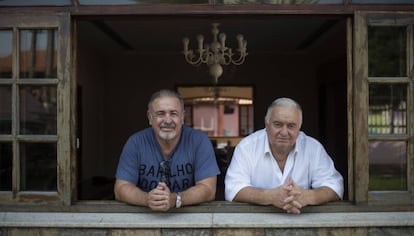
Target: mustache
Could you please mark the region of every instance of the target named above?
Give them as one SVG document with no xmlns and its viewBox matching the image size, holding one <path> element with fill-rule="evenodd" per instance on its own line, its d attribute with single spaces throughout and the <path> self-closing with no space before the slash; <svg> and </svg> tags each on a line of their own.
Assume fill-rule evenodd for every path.
<svg viewBox="0 0 414 236">
<path fill-rule="evenodd" d="M 168 124 L 166 123 L 162 123 L 160 126 L 160 128 L 174 128 L 177 126 L 173 123 Z"/>
</svg>

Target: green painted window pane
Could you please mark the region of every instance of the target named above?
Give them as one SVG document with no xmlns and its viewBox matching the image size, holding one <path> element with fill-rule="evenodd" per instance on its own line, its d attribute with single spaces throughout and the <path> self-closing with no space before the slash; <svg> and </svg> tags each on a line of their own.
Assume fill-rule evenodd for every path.
<svg viewBox="0 0 414 236">
<path fill-rule="evenodd" d="M 208 4 L 210 0 L 79 0 L 80 5 L 122 5 L 143 4 L 156 4 L 160 3 L 183 4 L 187 3 L 188 4 Z"/>
<path fill-rule="evenodd" d="M 57 95 L 56 86 L 22 86 L 20 89 L 20 134 L 34 134 L 53 135 L 57 134 Z"/>
<path fill-rule="evenodd" d="M 20 78 L 57 78 L 57 30 L 51 29 L 36 29 L 32 30 L 20 30 Z"/>
<path fill-rule="evenodd" d="M 369 89 L 369 104 L 368 127 L 369 134 L 373 135 L 378 134 L 407 134 L 407 84 L 370 84 Z"/>
<path fill-rule="evenodd" d="M 10 143 L 0 143 L 0 191 L 11 191 L 12 189 L 12 144 Z"/>
<path fill-rule="evenodd" d="M 5 78 L 9 79 L 12 78 L 12 31 L 10 30 L 0 30 L 0 79 Z"/>
<path fill-rule="evenodd" d="M 403 77 L 407 76 L 406 61 L 406 27 L 396 27 L 384 26 L 380 27 L 376 26 L 370 26 L 368 29 L 368 72 L 370 77 Z"/>
<path fill-rule="evenodd" d="M 20 164 L 20 191 L 57 191 L 57 158 L 56 143 L 20 143 L 20 155 L 21 159 Z"/>
<path fill-rule="evenodd" d="M 369 141 L 369 191 L 402 191 L 407 190 L 407 145 L 405 141 Z"/>
<path fill-rule="evenodd" d="M 11 86 L 0 86 L 0 134 L 11 134 L 12 114 L 11 93 Z"/>
</svg>

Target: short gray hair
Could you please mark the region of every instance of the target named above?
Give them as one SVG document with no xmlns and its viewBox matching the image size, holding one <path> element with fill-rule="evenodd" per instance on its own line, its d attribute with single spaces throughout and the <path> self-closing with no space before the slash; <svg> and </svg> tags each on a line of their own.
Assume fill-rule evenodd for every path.
<svg viewBox="0 0 414 236">
<path fill-rule="evenodd" d="M 266 113 L 265 120 L 267 124 L 270 120 L 271 112 L 273 109 L 273 108 L 281 106 L 286 107 L 291 107 L 295 108 L 299 111 L 300 117 L 300 125 L 299 123 L 300 127 L 302 123 L 302 110 L 300 104 L 290 98 L 282 97 L 283 98 L 278 98 L 273 101 L 268 108 Z"/>
<path fill-rule="evenodd" d="M 184 100 L 182 96 L 178 92 L 171 90 L 166 89 L 162 89 L 152 94 L 152 95 L 148 103 L 148 111 L 151 112 L 152 112 L 152 105 L 155 99 L 162 97 L 174 97 L 178 99 L 180 103 L 181 110 L 183 113 L 184 109 Z"/>
</svg>

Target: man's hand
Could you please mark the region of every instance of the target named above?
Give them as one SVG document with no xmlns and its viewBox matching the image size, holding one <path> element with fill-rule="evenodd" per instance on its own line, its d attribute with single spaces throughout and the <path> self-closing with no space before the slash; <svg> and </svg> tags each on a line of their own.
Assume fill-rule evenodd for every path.
<svg viewBox="0 0 414 236">
<path fill-rule="evenodd" d="M 152 190 L 148 193 L 148 197 L 147 200 L 149 208 L 155 211 L 167 211 L 171 208 L 175 206 L 175 200 L 171 199 L 175 197 L 173 193 L 172 195 L 168 187 L 164 182 L 160 182 L 157 187 Z"/>
<path fill-rule="evenodd" d="M 288 198 L 289 196 L 288 194 L 289 192 L 281 186 L 273 189 L 265 190 L 266 193 L 264 194 L 271 197 L 270 201 L 272 205 L 279 208 L 283 208 L 283 207 L 286 203 L 285 204 L 284 199 Z"/>
<path fill-rule="evenodd" d="M 300 214 L 301 212 L 301 208 L 307 205 L 307 202 L 305 198 L 305 191 L 307 191 L 295 183 L 291 178 L 286 184 L 281 187 L 286 191 L 288 196 L 283 200 L 284 204 L 282 207 L 283 211 L 284 210 L 288 213 L 296 214 Z"/>
<path fill-rule="evenodd" d="M 282 208 L 288 213 L 292 213 L 297 214 L 301 213 L 301 208 L 302 208 L 308 205 L 319 205 L 328 202 L 333 201 L 340 200 L 340 197 L 333 190 L 328 187 L 324 186 L 318 188 L 312 189 L 304 189 L 298 185 L 291 179 L 286 184 L 281 187 L 286 191 L 288 196 L 284 200 L 284 204 Z"/>
<path fill-rule="evenodd" d="M 286 184 L 276 188 L 268 189 L 259 189 L 252 187 L 246 187 L 241 189 L 236 195 L 234 199 L 236 201 L 253 203 L 263 205 L 271 205 L 278 208 L 282 209 L 289 213 L 295 213 L 300 212 L 300 205 L 296 202 L 297 198 L 296 191 L 293 191 L 294 187 L 293 188 L 292 181 Z"/>
</svg>

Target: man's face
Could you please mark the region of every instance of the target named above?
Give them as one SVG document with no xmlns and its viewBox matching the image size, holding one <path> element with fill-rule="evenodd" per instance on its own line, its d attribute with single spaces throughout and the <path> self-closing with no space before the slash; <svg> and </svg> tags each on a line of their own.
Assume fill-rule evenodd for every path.
<svg viewBox="0 0 414 236">
<path fill-rule="evenodd" d="M 179 99 L 172 97 L 161 97 L 154 100 L 152 104 L 152 109 L 148 112 L 148 116 L 149 122 L 152 127 L 157 135 L 159 139 L 167 141 L 172 140 L 179 137 L 184 120 L 184 111 L 181 110 Z"/>
<path fill-rule="evenodd" d="M 293 107 L 283 106 L 277 106 L 272 109 L 269 121 L 265 124 L 268 137 L 269 141 L 272 151 L 276 151 L 276 153 L 283 154 L 288 154 L 294 145 L 299 134 L 301 124 L 300 113 L 297 109 Z"/>
</svg>

